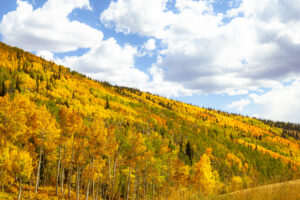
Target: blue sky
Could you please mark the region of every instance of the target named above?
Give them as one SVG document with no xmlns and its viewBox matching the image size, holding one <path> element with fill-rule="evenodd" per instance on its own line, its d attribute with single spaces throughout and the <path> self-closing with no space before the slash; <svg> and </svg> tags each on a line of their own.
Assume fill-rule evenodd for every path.
<svg viewBox="0 0 300 200">
<path fill-rule="evenodd" d="M 209 107 L 226 111 L 276 120 L 300 122 L 300 104 L 298 100 L 300 96 L 300 24 L 300 2 L 296 0 L 285 0 L 281 1 L 269 0 L 113 0 L 1 0 L 0 5 L 0 40 L 13 46 L 19 47 L 97 79 L 108 81 L 114 84 L 129 86 L 204 107 Z"/>
</svg>

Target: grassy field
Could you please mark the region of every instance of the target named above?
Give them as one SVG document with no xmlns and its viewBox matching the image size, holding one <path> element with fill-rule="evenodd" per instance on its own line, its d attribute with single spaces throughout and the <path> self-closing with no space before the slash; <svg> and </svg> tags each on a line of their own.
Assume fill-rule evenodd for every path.
<svg viewBox="0 0 300 200">
<path fill-rule="evenodd" d="M 207 197 L 201 197 L 196 194 L 182 193 L 181 194 L 175 193 L 168 197 L 162 197 L 156 200 L 177 200 L 175 199 L 182 200 L 300 200 L 300 179 L 298 180 L 285 182 L 267 185 L 243 190 L 227 194 L 220 195 Z M 31 199 L 62 199 L 54 196 L 48 196 L 47 194 L 54 194 L 54 189 L 52 188 L 47 191 L 46 192 L 45 187 L 38 196 L 31 194 Z M 17 195 L 13 195 L 5 193 L 0 193 L 0 199 L 12 200 L 16 199 Z M 26 191 L 23 199 L 28 199 Z M 80 199 L 84 199 L 83 195 Z M 75 199 L 75 193 L 73 197 Z"/>
<path fill-rule="evenodd" d="M 291 181 L 274 184 L 262 186 L 254 188 L 247 189 L 227 194 L 219 196 L 213 199 L 228 200 L 280 200 L 300 200 L 300 180 L 294 180 L 296 181 Z"/>
<path fill-rule="evenodd" d="M 190 192 L 182 193 L 174 192 L 168 197 L 162 197 L 157 200 L 300 200 L 300 179 L 298 180 L 290 181 L 279 183 L 261 186 L 259 187 L 251 188 L 226 194 L 220 195 L 212 195 L 208 197 L 204 197 L 198 194 L 194 193 L 188 193 Z"/>
</svg>

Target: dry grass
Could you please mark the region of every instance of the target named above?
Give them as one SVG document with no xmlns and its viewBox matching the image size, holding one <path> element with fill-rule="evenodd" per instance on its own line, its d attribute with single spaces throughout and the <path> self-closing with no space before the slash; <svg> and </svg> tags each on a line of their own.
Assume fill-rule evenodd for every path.
<svg viewBox="0 0 300 200">
<path fill-rule="evenodd" d="M 252 188 L 247 189 L 235 192 L 222 195 L 213 195 L 208 197 L 204 197 L 199 194 L 195 193 L 187 192 L 173 192 L 170 196 L 166 197 L 165 195 L 155 199 L 158 200 L 300 200 L 300 179 L 298 180 L 285 182 Z M 36 200 L 47 199 L 54 200 L 63 199 L 60 197 L 56 197 L 55 194 L 54 188 L 50 187 L 44 187 L 46 188 L 41 188 L 38 195 L 34 195 L 32 190 L 31 193 L 31 199 L 38 199 Z M 14 195 L 9 194 L 5 193 L 3 195 L 0 191 L 0 200 L 4 199 L 9 200 L 16 199 L 16 194 Z M 26 189 L 23 194 L 23 200 L 28 199 L 27 193 Z M 72 196 L 71 199 L 75 199 L 75 193 L 72 192 Z M 80 198 L 84 200 L 84 195 Z"/>
<path fill-rule="evenodd" d="M 199 194 L 195 193 L 186 192 L 181 194 L 176 192 L 167 197 L 162 197 L 157 200 L 300 200 L 300 179 L 298 180 L 285 182 L 274 184 L 267 185 L 243 190 L 226 194 L 220 195 L 212 195 L 208 197 L 204 197 Z"/>
<path fill-rule="evenodd" d="M 213 199 L 228 200 L 300 200 L 300 180 L 294 180 L 296 181 L 291 181 L 280 183 L 268 185 L 263 186 L 254 188 L 247 189 L 219 196 L 217 198 L 213 198 Z"/>
</svg>

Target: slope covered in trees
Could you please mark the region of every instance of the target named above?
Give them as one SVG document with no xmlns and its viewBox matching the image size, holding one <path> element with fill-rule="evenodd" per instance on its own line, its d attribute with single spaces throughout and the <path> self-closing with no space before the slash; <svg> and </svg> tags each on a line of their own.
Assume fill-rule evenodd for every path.
<svg viewBox="0 0 300 200">
<path fill-rule="evenodd" d="M 196 193 L 201 196 L 206 196 L 212 193 L 225 193 L 254 186 L 299 178 L 300 162 L 299 140 L 286 133 L 285 126 L 274 126 L 269 122 L 194 106 L 161 97 L 130 88 L 113 86 L 105 82 L 99 82 L 21 50 L 0 43 L 0 183 L 2 192 L 13 194 L 20 199 L 34 196 L 39 199 L 46 199 L 50 197 L 62 197 L 74 199 L 141 199 L 166 198 L 174 195 L 178 198 L 189 193 Z"/>
</svg>

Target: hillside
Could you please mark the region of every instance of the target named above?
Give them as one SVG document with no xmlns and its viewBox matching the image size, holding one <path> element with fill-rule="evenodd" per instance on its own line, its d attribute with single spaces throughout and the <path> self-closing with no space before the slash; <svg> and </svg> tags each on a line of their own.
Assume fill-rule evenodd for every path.
<svg viewBox="0 0 300 200">
<path fill-rule="evenodd" d="M 253 199 L 258 200 L 266 200 L 279 199 L 283 200 L 283 199 L 287 200 L 294 199 L 300 199 L 300 193 L 299 195 L 300 187 L 300 180 L 296 180 L 294 181 L 290 181 L 273 184 L 252 188 L 234 192 L 231 193 L 218 196 L 216 199 L 223 200 L 249 200 Z"/>
<path fill-rule="evenodd" d="M 198 107 L 126 87 L 113 86 L 108 83 L 93 80 L 69 69 L 38 57 L 22 50 L 0 43 L 0 174 L 2 191 L 21 197 L 35 196 L 39 199 L 45 199 L 56 196 L 61 197 L 96 199 L 148 199 L 156 197 L 162 199 L 186 193 L 194 193 L 200 196 L 225 193 L 246 188 L 300 178 L 300 154 L 298 134 L 286 134 L 294 130 L 286 126 L 274 126 L 275 123 Z"/>
</svg>

